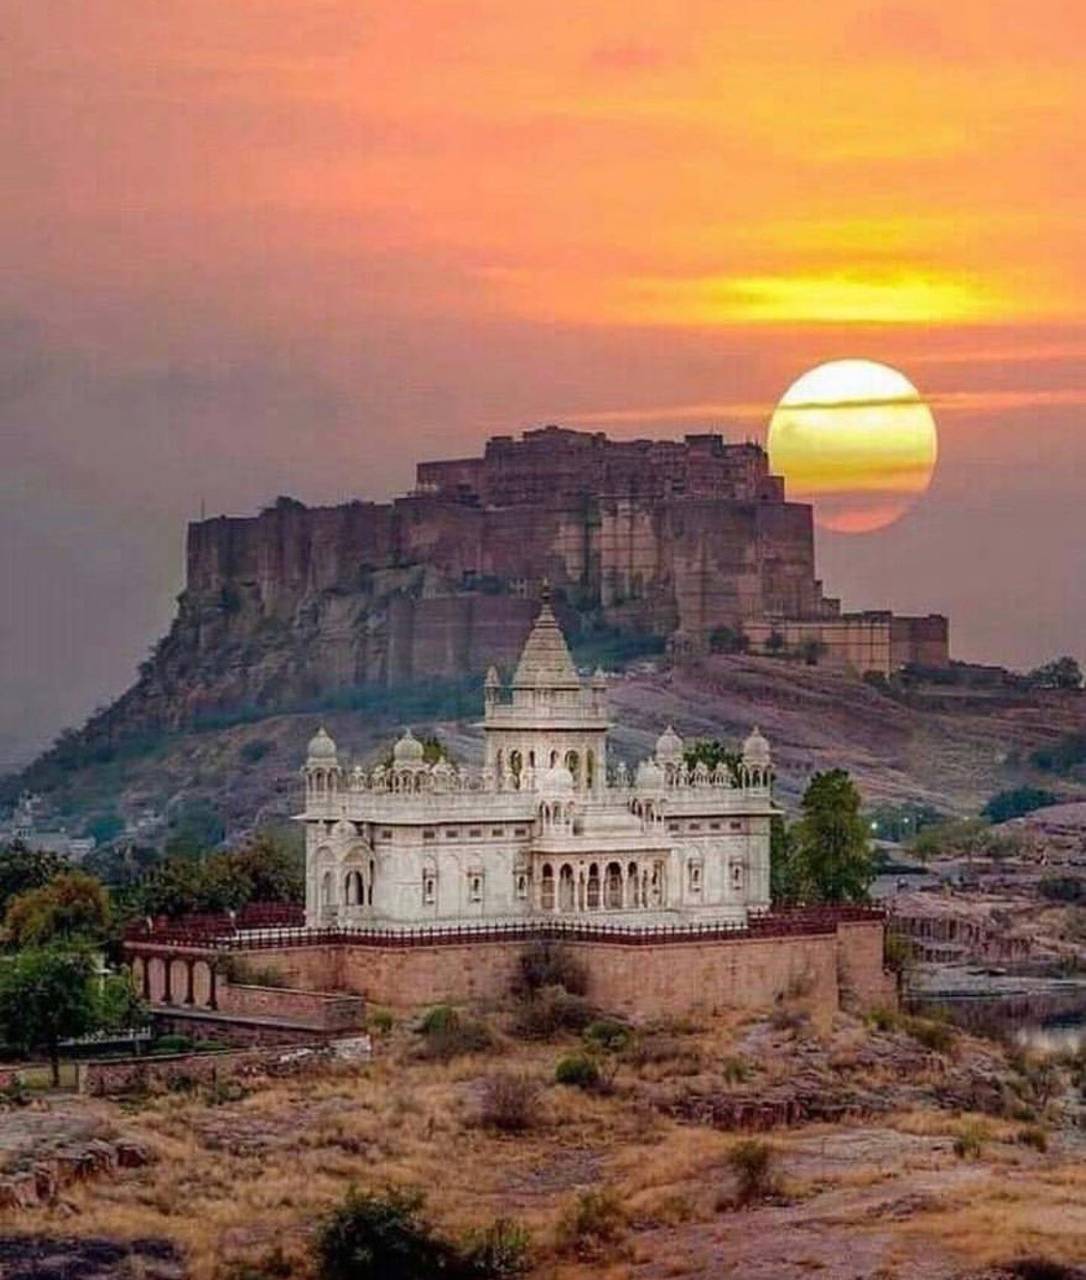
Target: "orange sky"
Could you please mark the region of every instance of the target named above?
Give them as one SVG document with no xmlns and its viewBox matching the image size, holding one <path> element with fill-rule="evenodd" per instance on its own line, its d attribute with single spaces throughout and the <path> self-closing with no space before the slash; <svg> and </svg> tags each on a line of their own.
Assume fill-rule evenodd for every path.
<svg viewBox="0 0 1086 1280">
<path fill-rule="evenodd" d="M 22 689 L 15 719 L 55 727 L 122 683 L 172 608 L 180 524 L 198 508 L 248 510 L 283 488 L 309 500 L 384 495 L 407 483 L 416 457 L 474 450 L 487 432 L 556 419 L 672 434 L 722 421 L 760 437 L 776 397 L 815 360 L 857 356 L 889 360 L 933 399 L 942 451 L 934 489 L 892 536 L 821 546 L 827 580 L 850 604 L 947 609 L 966 654 L 1025 662 L 1071 645 L 1086 625 L 1086 599 L 1034 574 L 1068 538 L 1053 512 L 1075 512 L 1086 456 L 1082 439 L 1086 93 L 1081 67 L 1086 7 L 1074 0 L 875 4 L 844 0 L 586 0 L 542 6 L 485 0 L 180 0 L 176 3 L 45 0 L 15 8 L 5 31 L 0 148 L 4 161 L 0 382 L 11 449 L 0 533 L 12 549 L 2 581 L 11 619 L 1 685 Z M 1004 618 L 1005 589 L 977 583 L 975 537 L 996 550 L 1015 527 L 999 563 L 1030 578 L 1032 628 Z M 69 672 L 87 603 L 111 602 L 84 676 L 30 695 L 41 662 Z"/>
</svg>

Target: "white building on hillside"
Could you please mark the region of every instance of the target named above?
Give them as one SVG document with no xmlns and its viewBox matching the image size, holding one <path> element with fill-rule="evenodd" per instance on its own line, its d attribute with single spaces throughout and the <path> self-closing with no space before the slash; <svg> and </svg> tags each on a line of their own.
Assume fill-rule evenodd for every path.
<svg viewBox="0 0 1086 1280">
<path fill-rule="evenodd" d="M 485 684 L 485 760 L 480 771 L 425 761 L 422 745 L 409 730 L 397 741 L 390 766 L 348 769 L 339 762 L 336 745 L 323 729 L 311 740 L 304 772 L 308 924 L 413 928 L 548 919 L 635 924 L 745 922 L 749 914 L 768 910 L 772 770 L 768 743 L 756 728 L 745 743 L 737 780 L 728 768 L 686 767 L 682 740 L 669 728 L 631 778 L 622 764 L 608 770 L 606 681 L 600 671 L 587 683 L 579 677 L 549 603 L 544 602 L 508 690 L 492 667 Z"/>
</svg>

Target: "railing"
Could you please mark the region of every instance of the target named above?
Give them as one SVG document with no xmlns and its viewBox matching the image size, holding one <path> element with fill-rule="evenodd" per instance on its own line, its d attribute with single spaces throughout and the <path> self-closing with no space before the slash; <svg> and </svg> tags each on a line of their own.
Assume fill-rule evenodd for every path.
<svg viewBox="0 0 1086 1280">
<path fill-rule="evenodd" d="M 201 928 L 179 920 L 160 929 L 131 930 L 125 937 L 129 942 L 182 947 L 241 951 L 346 944 L 362 947 L 422 947 L 500 941 L 536 941 L 605 942 L 632 946 L 722 940 L 757 939 L 834 934 L 839 924 L 883 920 L 886 913 L 879 907 L 843 906 L 785 911 L 750 918 L 746 923 L 732 922 L 665 924 L 615 924 L 543 919 L 503 923 L 451 926 L 427 926 L 408 929 L 341 926 L 323 927 L 277 927 L 239 931 Z"/>
</svg>

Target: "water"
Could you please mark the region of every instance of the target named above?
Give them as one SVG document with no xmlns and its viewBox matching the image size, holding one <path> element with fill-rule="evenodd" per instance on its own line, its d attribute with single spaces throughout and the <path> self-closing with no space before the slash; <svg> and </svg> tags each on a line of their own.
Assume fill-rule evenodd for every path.
<svg viewBox="0 0 1086 1280">
<path fill-rule="evenodd" d="M 1016 1029 L 1013 1036 L 1014 1042 L 1021 1047 L 1045 1056 L 1074 1054 L 1086 1051 L 1086 1011 L 1060 1018 L 1051 1019 L 1044 1022 L 1022 1026 Z"/>
</svg>

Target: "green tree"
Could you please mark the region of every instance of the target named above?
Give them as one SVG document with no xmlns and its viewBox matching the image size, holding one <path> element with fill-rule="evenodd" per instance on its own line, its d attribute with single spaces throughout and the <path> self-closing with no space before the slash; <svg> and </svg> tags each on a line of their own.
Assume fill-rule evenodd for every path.
<svg viewBox="0 0 1086 1280">
<path fill-rule="evenodd" d="M 1037 809 L 1053 805 L 1059 803 L 1059 797 L 1052 792 L 1045 789 L 1028 786 L 1002 791 L 991 797 L 982 809 L 982 815 L 993 823 L 1000 823 L 1030 813 Z"/>
<path fill-rule="evenodd" d="M 21 952 L 0 965 L 0 1024 L 5 1040 L 28 1054 L 45 1051 L 51 1064 L 53 1085 L 59 1085 L 60 1044 L 62 1040 L 90 1033 L 98 1027 L 100 1012 L 93 985 L 93 962 L 88 952 L 50 949 L 32 949 Z"/>
<path fill-rule="evenodd" d="M 765 642 L 765 650 L 768 654 L 776 656 L 781 654 L 785 649 L 787 643 L 785 637 L 781 632 L 774 628 L 768 637 Z"/>
<path fill-rule="evenodd" d="M 231 864 L 237 875 L 245 879 L 249 889 L 247 901 L 260 902 L 303 902 L 305 893 L 305 873 L 304 848 L 292 846 L 269 832 L 261 832 L 246 846 L 230 855 Z"/>
<path fill-rule="evenodd" d="M 773 904 L 782 904 L 802 900 L 805 896 L 805 887 L 802 881 L 801 868 L 796 857 L 796 843 L 792 828 L 788 826 L 783 816 L 778 814 L 771 817 L 770 834 L 770 896 Z"/>
<path fill-rule="evenodd" d="M 5 930 L 16 947 L 39 947 L 61 941 L 100 941 L 108 930 L 112 918 L 108 893 L 98 879 L 82 871 L 74 870 L 57 874 L 44 886 L 19 894 L 10 901 L 4 919 Z"/>
<path fill-rule="evenodd" d="M 703 762 L 711 771 L 721 766 L 726 766 L 730 772 L 733 782 L 738 786 L 739 778 L 739 768 L 742 758 L 741 752 L 718 740 L 702 739 L 687 746 L 684 752 L 684 762 L 690 770 Z"/>
<path fill-rule="evenodd" d="M 56 875 L 68 868 L 69 864 L 57 854 L 39 850 L 31 850 L 19 841 L 0 851 L 0 913 L 5 912 L 10 899 L 19 894 L 44 886 Z"/>
<path fill-rule="evenodd" d="M 1031 671 L 1027 677 L 1028 681 L 1035 686 L 1041 688 L 1063 690 L 1077 690 L 1083 687 L 1083 673 L 1079 664 L 1073 657 L 1064 655 Z"/>
<path fill-rule="evenodd" d="M 861 814 L 861 796 L 846 770 L 835 769 L 814 775 L 803 796 L 801 817 L 792 830 L 795 848 L 792 860 L 796 867 L 796 878 L 807 900 L 824 903 L 858 902 L 866 900 L 874 872 L 868 841 L 868 826 Z"/>
</svg>

